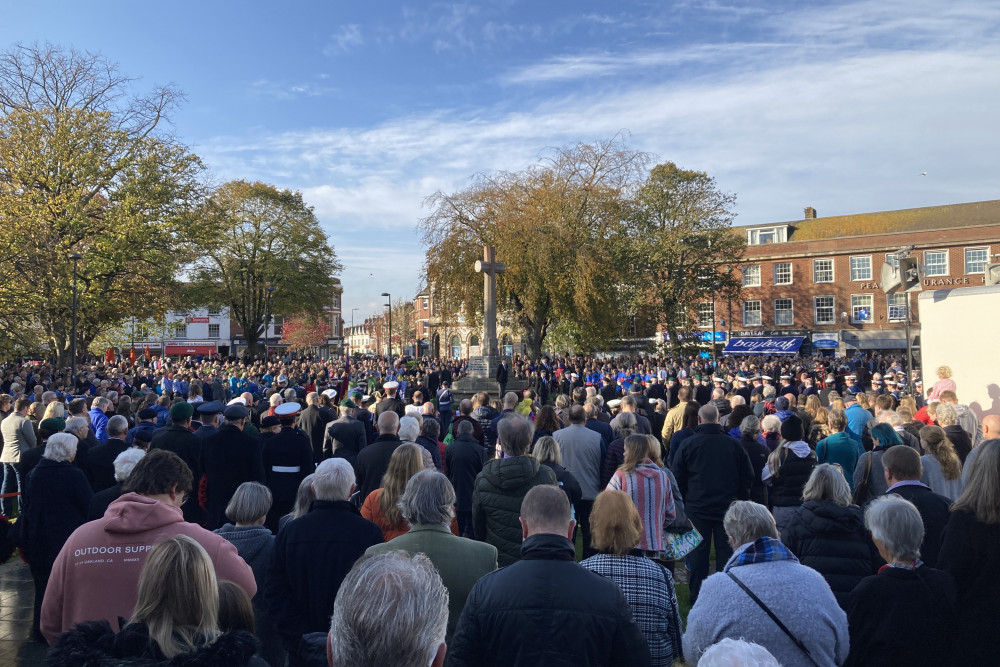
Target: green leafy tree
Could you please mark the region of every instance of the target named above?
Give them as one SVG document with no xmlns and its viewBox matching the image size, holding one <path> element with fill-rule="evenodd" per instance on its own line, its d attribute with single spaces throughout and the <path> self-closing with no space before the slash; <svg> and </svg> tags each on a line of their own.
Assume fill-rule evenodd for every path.
<svg viewBox="0 0 1000 667">
<path fill-rule="evenodd" d="M 270 313 L 294 313 L 322 318 L 324 305 L 329 303 L 341 265 L 311 207 L 305 204 L 300 192 L 280 189 L 267 183 L 234 180 L 221 185 L 207 198 L 190 233 L 197 245 L 197 259 L 190 268 L 192 279 L 187 291 L 191 302 L 229 307 L 231 317 L 242 327 L 250 354 L 256 354 Z"/>
<path fill-rule="evenodd" d="M 0 247 L 7 269 L 0 274 L 0 324 L 11 330 L 33 330 L 67 366 L 71 344 L 73 253 L 80 253 L 78 277 L 79 303 L 78 348 L 82 351 L 103 332 L 126 317 L 155 317 L 176 303 L 178 269 L 187 258 L 188 244 L 181 231 L 200 198 L 201 162 L 166 131 L 164 122 L 181 97 L 172 87 L 160 87 L 141 95 L 133 95 L 132 81 L 101 56 L 49 46 L 17 46 L 0 55 Z"/>
<path fill-rule="evenodd" d="M 473 269 L 474 262 L 482 257 L 482 245 L 495 245 L 497 258 L 507 269 L 497 280 L 498 310 L 518 324 L 530 355 L 539 357 L 547 333 L 554 322 L 566 322 L 563 331 L 572 332 L 575 346 L 586 349 L 603 346 L 617 335 L 626 306 L 618 296 L 622 275 L 620 263 L 626 255 L 619 241 L 624 238 L 621 228 L 626 221 L 627 203 L 640 182 L 647 156 L 631 150 L 619 139 L 561 149 L 549 158 L 522 171 L 478 176 L 469 188 L 453 194 L 436 193 L 427 200 L 433 212 L 420 223 L 427 249 L 426 276 L 442 313 L 464 313 L 473 324 L 481 321 L 483 280 Z"/>
</svg>

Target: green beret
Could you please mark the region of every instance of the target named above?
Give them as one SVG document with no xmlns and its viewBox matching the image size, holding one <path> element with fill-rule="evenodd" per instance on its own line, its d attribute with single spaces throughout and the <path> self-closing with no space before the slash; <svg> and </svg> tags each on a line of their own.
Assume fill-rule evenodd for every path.
<svg viewBox="0 0 1000 667">
<path fill-rule="evenodd" d="M 353 409 L 357 407 L 355 403 L 350 399 L 345 399 L 341 401 L 340 406 L 341 407 Z"/>
<path fill-rule="evenodd" d="M 194 413 L 194 406 L 186 401 L 182 401 L 171 406 L 169 412 L 171 420 L 175 422 L 182 422 L 192 417 Z"/>
<path fill-rule="evenodd" d="M 55 433 L 64 432 L 66 424 L 64 418 L 52 417 L 42 420 L 39 424 L 39 429 L 48 431 L 51 433 Z"/>
</svg>

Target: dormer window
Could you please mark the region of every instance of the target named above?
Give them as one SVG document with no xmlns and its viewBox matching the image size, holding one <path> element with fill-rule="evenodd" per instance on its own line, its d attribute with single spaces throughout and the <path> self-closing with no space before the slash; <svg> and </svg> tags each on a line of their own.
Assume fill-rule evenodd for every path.
<svg viewBox="0 0 1000 667">
<path fill-rule="evenodd" d="M 750 229 L 747 231 L 748 235 L 748 245 L 759 245 L 783 242 L 787 241 L 787 230 L 785 226 L 779 226 L 777 227 L 770 227 Z"/>
</svg>

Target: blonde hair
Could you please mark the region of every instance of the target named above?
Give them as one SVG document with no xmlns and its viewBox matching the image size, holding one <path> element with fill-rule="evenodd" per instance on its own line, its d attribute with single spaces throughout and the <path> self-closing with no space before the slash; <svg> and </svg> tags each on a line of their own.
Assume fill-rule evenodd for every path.
<svg viewBox="0 0 1000 667">
<path fill-rule="evenodd" d="M 550 462 L 560 466 L 562 462 L 561 451 L 560 444 L 551 436 L 542 436 L 536 442 L 533 447 L 532 452 L 534 456 L 540 463 Z"/>
<path fill-rule="evenodd" d="M 842 411 L 846 409 L 845 401 L 841 398 L 837 398 L 830 401 L 830 410 L 834 410 L 836 409 Z"/>
<path fill-rule="evenodd" d="M 952 506 L 952 511 L 964 510 L 972 513 L 978 521 L 991 525 L 1000 525 L 1000 439 L 991 439 L 980 445 L 978 454 L 970 469 L 965 489 Z"/>
<path fill-rule="evenodd" d="M 381 484 L 382 492 L 379 499 L 379 507 L 388 524 L 393 527 L 401 527 L 405 522 L 397 503 L 405 491 L 407 483 L 411 477 L 425 468 L 421 451 L 423 447 L 410 443 L 398 446 L 392 454 Z"/>
<path fill-rule="evenodd" d="M 649 444 L 646 436 L 638 434 L 633 434 L 625 438 L 624 443 L 624 463 L 617 469 L 625 473 L 629 473 L 634 472 L 637 467 L 649 458 Z"/>
<path fill-rule="evenodd" d="M 65 405 L 61 402 L 57 401 L 53 401 L 46 406 L 42 419 L 57 418 L 66 418 L 66 412 Z"/>
<path fill-rule="evenodd" d="M 150 639 L 168 659 L 212 643 L 220 633 L 217 622 L 219 603 L 218 587 L 213 563 L 204 548 L 192 538 L 184 535 L 176 535 L 160 542 L 151 549 L 138 581 L 137 603 L 129 623 L 144 623 L 148 629 Z"/>
<path fill-rule="evenodd" d="M 920 442 L 924 451 L 939 462 L 945 479 L 950 481 L 958 479 L 962 474 L 962 464 L 953 445 L 941 427 L 932 425 L 921 427 L 919 434 Z"/>
<path fill-rule="evenodd" d="M 817 395 L 811 394 L 806 397 L 805 406 L 805 411 L 815 418 L 820 410 L 823 409 L 821 404 Z"/>
<path fill-rule="evenodd" d="M 947 379 L 952 377 L 952 371 L 950 367 L 946 365 L 943 365 L 938 367 L 936 372 L 939 378 L 943 379 Z"/>
<path fill-rule="evenodd" d="M 597 550 L 619 555 L 625 555 L 640 544 L 643 533 L 643 523 L 632 499 L 627 493 L 617 490 L 605 490 L 598 494 L 595 500 L 590 518 L 590 524 L 592 544 Z"/>
<path fill-rule="evenodd" d="M 649 445 L 649 449 L 647 453 L 649 459 L 656 465 L 661 468 L 664 468 L 665 466 L 662 460 L 662 449 L 659 441 L 653 435 L 646 435 L 647 440 Z"/>
</svg>

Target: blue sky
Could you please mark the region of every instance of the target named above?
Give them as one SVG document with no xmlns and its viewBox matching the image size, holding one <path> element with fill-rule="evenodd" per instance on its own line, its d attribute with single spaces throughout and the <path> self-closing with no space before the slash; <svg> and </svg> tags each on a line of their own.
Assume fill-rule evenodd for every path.
<svg viewBox="0 0 1000 667">
<path fill-rule="evenodd" d="M 419 288 L 423 251 L 414 224 L 428 212 L 421 204 L 430 193 L 462 189 L 476 172 L 524 168 L 552 147 L 628 134 L 631 147 L 715 176 L 720 189 L 737 193 L 738 225 L 799 219 L 806 204 L 824 216 L 997 198 L 1000 96 L 1000 3 L 957 0 L 766 1 L 586 2 L 496 0 L 488 3 L 304 2 L 1 2 L 0 47 L 39 40 L 101 52 L 146 86 L 172 82 L 187 98 L 172 120 L 177 135 L 205 160 L 214 179 L 256 178 L 302 192 L 322 221 L 342 261 L 346 320 L 356 306 L 358 318 L 381 307 L 380 291 L 412 296 Z"/>
</svg>

